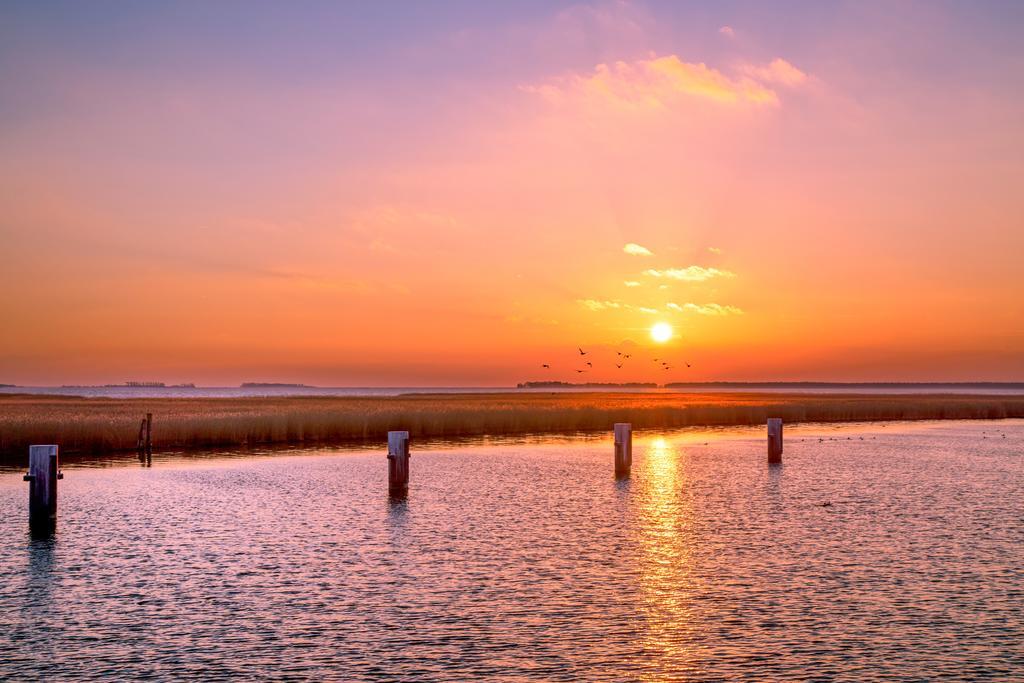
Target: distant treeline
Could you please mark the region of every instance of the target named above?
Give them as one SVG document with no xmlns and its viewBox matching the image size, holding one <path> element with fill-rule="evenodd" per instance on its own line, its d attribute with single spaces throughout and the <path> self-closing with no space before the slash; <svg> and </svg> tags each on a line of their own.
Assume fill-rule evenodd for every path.
<svg viewBox="0 0 1024 683">
<path fill-rule="evenodd" d="M 791 388 L 795 389 L 806 388 L 874 388 L 897 389 L 944 388 L 1024 389 L 1024 382 L 832 382 L 810 381 L 799 382 L 789 381 L 742 382 L 736 381 L 707 381 L 703 382 L 674 382 L 665 384 L 664 388 Z"/>
<path fill-rule="evenodd" d="M 195 383 L 187 383 L 167 385 L 163 382 L 149 381 L 144 382 L 140 381 L 129 381 L 122 384 L 86 385 L 61 385 L 61 388 L 195 388 Z"/>
<path fill-rule="evenodd" d="M 245 382 L 240 385 L 241 388 L 310 388 L 309 385 L 294 383 L 283 383 L 261 382 Z"/>
<path fill-rule="evenodd" d="M 529 381 L 516 384 L 518 388 L 572 388 L 583 387 L 628 388 L 657 388 L 658 384 L 651 382 L 608 383 L 593 382 L 579 383 L 573 383 L 557 381 Z"/>
</svg>

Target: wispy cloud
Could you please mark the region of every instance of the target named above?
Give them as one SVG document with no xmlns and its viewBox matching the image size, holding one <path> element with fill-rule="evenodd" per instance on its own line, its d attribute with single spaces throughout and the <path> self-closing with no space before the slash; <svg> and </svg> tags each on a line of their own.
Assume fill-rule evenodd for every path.
<svg viewBox="0 0 1024 683">
<path fill-rule="evenodd" d="M 735 37 L 735 31 L 731 26 L 725 25 L 718 28 L 718 33 L 731 39 Z"/>
<path fill-rule="evenodd" d="M 636 256 L 650 256 L 654 254 L 648 249 L 638 244 L 630 242 L 624 245 L 623 250 L 625 253 Z"/>
<path fill-rule="evenodd" d="M 672 310 L 683 312 L 691 312 L 703 315 L 711 316 L 740 315 L 744 313 L 740 308 L 728 305 L 724 306 L 716 303 L 701 304 L 687 303 L 681 306 L 675 303 L 669 303 L 665 306 Z"/>
<path fill-rule="evenodd" d="M 765 83 L 778 84 L 788 87 L 797 87 L 806 81 L 808 77 L 806 73 L 802 71 L 784 59 L 777 58 L 765 65 L 758 65 L 748 64 L 740 67 L 741 71 L 751 77 Z"/>
<path fill-rule="evenodd" d="M 711 253 L 716 254 L 722 254 L 723 252 L 724 251 L 720 248 L 711 246 L 706 249 Z"/>
<path fill-rule="evenodd" d="M 643 273 L 651 277 L 672 279 L 684 281 L 696 282 L 705 281 L 717 277 L 731 278 L 736 276 L 732 272 L 715 268 L 709 268 L 694 265 L 684 268 L 671 268 L 662 270 L 648 269 Z"/>
<path fill-rule="evenodd" d="M 581 299 L 577 302 L 584 307 L 592 311 L 598 311 L 610 309 L 617 309 L 624 306 L 620 302 L 607 300 L 603 301 L 592 299 Z"/>
<path fill-rule="evenodd" d="M 645 306 L 638 306 L 618 301 L 608 300 L 584 299 L 580 299 L 576 302 L 590 311 L 625 310 L 636 311 L 649 314 L 655 314 L 660 313 L 658 309 Z"/>
<path fill-rule="evenodd" d="M 631 288 L 640 287 L 641 283 L 638 281 L 624 281 L 624 286 Z"/>
<path fill-rule="evenodd" d="M 525 91 L 537 93 L 555 104 L 580 99 L 611 103 L 630 108 L 666 108 L 680 98 L 695 98 L 723 104 L 778 105 L 778 94 L 767 84 L 780 83 L 791 87 L 807 75 L 785 60 L 777 59 L 764 66 L 741 64 L 733 77 L 702 62 L 686 62 L 673 54 L 627 62 L 601 63 L 588 73 L 575 73 L 553 79 L 541 85 L 523 86 Z"/>
</svg>

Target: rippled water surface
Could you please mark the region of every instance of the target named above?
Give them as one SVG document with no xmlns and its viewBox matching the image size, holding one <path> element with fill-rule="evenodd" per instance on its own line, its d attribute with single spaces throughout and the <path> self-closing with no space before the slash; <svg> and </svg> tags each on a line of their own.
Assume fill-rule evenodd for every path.
<svg viewBox="0 0 1024 683">
<path fill-rule="evenodd" d="M 387 500 L 384 449 L 333 450 L 265 456 L 188 458 L 156 455 L 151 469 L 123 462 L 104 468 L 65 466 L 56 534 L 32 540 L 27 529 L 27 484 L 13 471 L 0 474 L 0 679 L 191 678 L 255 677 L 348 680 L 664 680 L 669 679 L 1024 680 L 1024 423 L 982 422 L 788 429 L 783 467 L 767 467 L 763 431 L 637 433 L 632 478 L 614 481 L 610 437 L 413 446 L 411 495 L 402 503 Z"/>
</svg>

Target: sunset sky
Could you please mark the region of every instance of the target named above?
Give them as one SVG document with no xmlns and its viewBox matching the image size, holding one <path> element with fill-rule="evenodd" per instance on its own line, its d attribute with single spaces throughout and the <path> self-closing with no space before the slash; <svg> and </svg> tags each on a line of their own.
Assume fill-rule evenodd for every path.
<svg viewBox="0 0 1024 683">
<path fill-rule="evenodd" d="M 787 380 L 1024 380 L 1024 3 L 940 2 L 707 2 L 466 2 L 436 3 L 3 3 L 0 22 L 0 382 L 38 385 L 152 380 L 218 385 L 267 380 L 332 385 L 504 385 L 533 378 L 575 381 Z M 671 324 L 674 338 L 658 346 L 648 332 L 657 321 Z M 581 346 L 596 367 L 581 375 Z M 616 350 L 633 356 L 615 369 Z"/>
</svg>

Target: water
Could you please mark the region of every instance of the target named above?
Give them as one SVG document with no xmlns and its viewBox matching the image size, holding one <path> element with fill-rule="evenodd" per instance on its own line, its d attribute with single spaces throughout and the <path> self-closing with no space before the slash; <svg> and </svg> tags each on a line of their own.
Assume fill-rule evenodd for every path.
<svg viewBox="0 0 1024 683">
<path fill-rule="evenodd" d="M 491 393 L 500 392 L 533 393 L 601 392 L 650 393 L 684 393 L 697 394 L 743 392 L 773 393 L 905 395 L 916 394 L 1004 395 L 1013 396 L 1024 395 L 1024 384 L 1020 383 L 830 384 L 783 383 L 763 384 L 720 384 L 709 383 L 666 388 L 599 386 L 577 386 L 517 388 L 512 386 L 474 387 L 324 387 L 302 386 L 210 387 L 176 387 L 78 386 L 56 387 L 0 386 L 0 395 L 26 393 L 44 395 L 77 396 L 100 398 L 224 398 L 312 396 L 395 396 L 403 394 Z"/>
<path fill-rule="evenodd" d="M 279 678 L 347 680 L 907 680 L 1024 679 L 1024 421 L 787 428 L 784 466 L 767 468 L 763 429 L 637 433 L 631 480 L 613 481 L 610 439 L 491 440 L 414 446 L 411 493 L 405 502 L 388 502 L 382 448 L 195 457 L 156 455 L 153 468 L 108 461 L 107 467 L 65 466 L 57 534 L 33 541 L 25 528 L 27 486 L 15 471 L 0 473 L 0 679 Z"/>
</svg>

